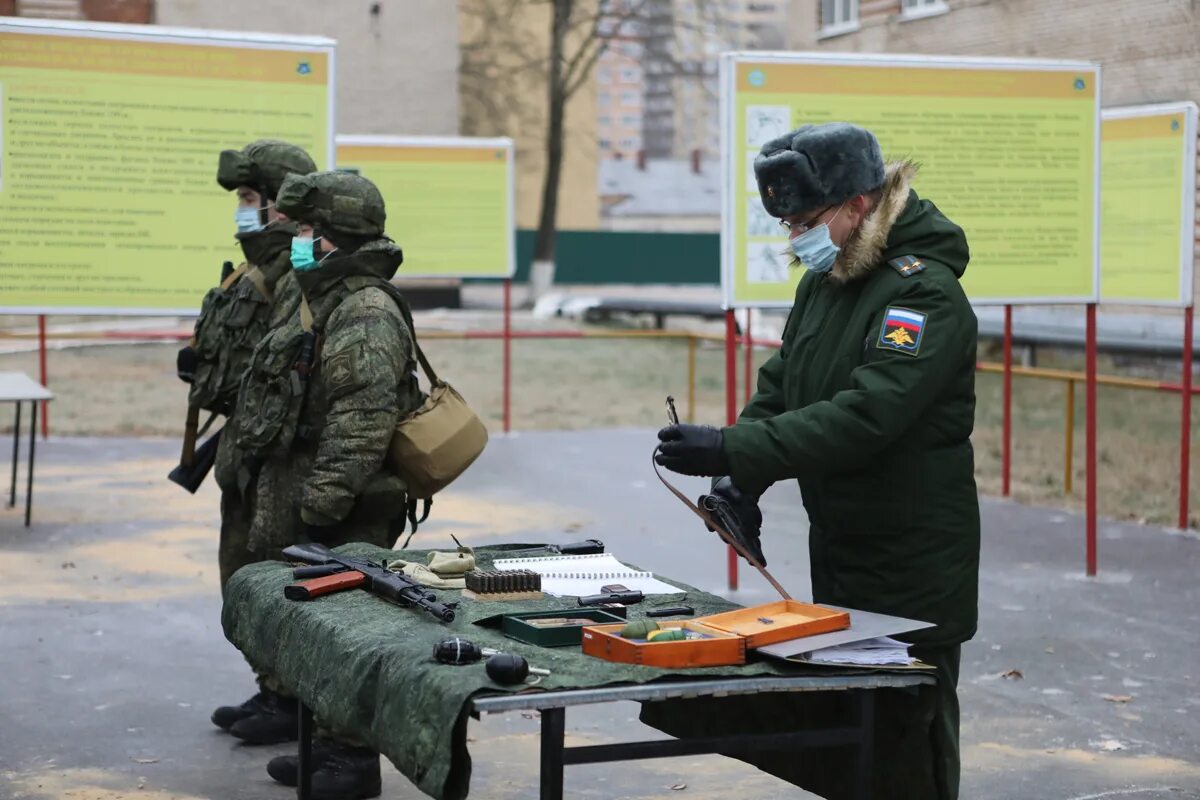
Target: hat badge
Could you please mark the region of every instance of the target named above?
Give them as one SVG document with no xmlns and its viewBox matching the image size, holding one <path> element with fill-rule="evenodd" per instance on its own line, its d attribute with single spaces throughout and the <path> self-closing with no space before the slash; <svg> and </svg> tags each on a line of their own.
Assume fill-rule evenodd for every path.
<svg viewBox="0 0 1200 800">
<path fill-rule="evenodd" d="M 768 186 L 767 189 L 767 196 L 773 198 L 775 195 L 774 190 L 772 186 Z"/>
</svg>

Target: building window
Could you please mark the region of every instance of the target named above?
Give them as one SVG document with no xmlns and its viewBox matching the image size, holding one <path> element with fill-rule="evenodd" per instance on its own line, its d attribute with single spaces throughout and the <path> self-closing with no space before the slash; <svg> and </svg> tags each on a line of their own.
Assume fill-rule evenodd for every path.
<svg viewBox="0 0 1200 800">
<path fill-rule="evenodd" d="M 612 74 L 610 69 L 606 68 L 597 69 L 597 82 L 600 84 L 610 84 L 612 81 Z"/>
<path fill-rule="evenodd" d="M 641 79 L 637 69 L 633 68 L 622 68 L 620 71 L 620 78 L 622 82 L 629 83 L 636 83 Z"/>
<path fill-rule="evenodd" d="M 633 138 L 623 138 L 620 143 L 622 149 L 629 150 L 633 150 L 640 149 L 640 140 Z"/>
<path fill-rule="evenodd" d="M 901 0 L 901 20 L 917 19 L 944 14 L 950 10 L 945 0 Z"/>
<path fill-rule="evenodd" d="M 610 106 L 612 101 L 612 96 L 607 92 L 598 93 L 597 101 L 599 106 L 606 107 Z"/>
<path fill-rule="evenodd" d="M 639 117 L 632 115 L 625 115 L 621 117 L 621 124 L 628 127 L 636 127 L 640 125 L 641 121 Z"/>
<path fill-rule="evenodd" d="M 605 126 L 610 126 L 612 123 L 612 117 L 607 115 L 602 115 L 598 117 L 598 125 Z"/>
<path fill-rule="evenodd" d="M 620 94 L 620 100 L 623 105 L 632 106 L 637 105 L 639 100 L 637 92 L 633 91 L 622 91 Z"/>
<path fill-rule="evenodd" d="M 821 22 L 819 36 L 824 37 L 833 36 L 858 30 L 858 0 L 821 0 L 820 7 Z"/>
<path fill-rule="evenodd" d="M 611 149 L 612 144 L 610 140 L 606 139 L 599 139 L 599 148 L 606 150 Z"/>
</svg>

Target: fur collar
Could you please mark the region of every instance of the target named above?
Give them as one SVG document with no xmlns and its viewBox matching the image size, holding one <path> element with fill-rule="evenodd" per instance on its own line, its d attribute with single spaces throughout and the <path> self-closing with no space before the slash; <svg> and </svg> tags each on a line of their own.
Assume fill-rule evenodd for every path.
<svg viewBox="0 0 1200 800">
<path fill-rule="evenodd" d="M 894 223 L 904 209 L 910 195 L 910 184 L 918 169 L 917 164 L 911 161 L 890 162 L 886 167 L 881 199 L 850 238 L 840 252 L 831 271 L 831 279 L 836 283 L 843 284 L 862 278 L 876 268 Z"/>
</svg>

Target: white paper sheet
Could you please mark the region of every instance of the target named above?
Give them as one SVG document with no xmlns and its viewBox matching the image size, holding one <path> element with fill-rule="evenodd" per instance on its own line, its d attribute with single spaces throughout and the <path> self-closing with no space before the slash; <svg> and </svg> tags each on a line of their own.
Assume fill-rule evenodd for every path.
<svg viewBox="0 0 1200 800">
<path fill-rule="evenodd" d="M 684 590 L 657 579 L 651 572 L 636 570 L 622 563 L 609 553 L 599 554 L 567 555 L 527 558 L 497 559 L 493 562 L 496 569 L 526 569 L 534 571 L 542 576 L 542 590 L 548 594 L 559 596 L 579 596 L 599 594 L 602 586 L 617 583 L 646 594 L 676 594 Z"/>
</svg>

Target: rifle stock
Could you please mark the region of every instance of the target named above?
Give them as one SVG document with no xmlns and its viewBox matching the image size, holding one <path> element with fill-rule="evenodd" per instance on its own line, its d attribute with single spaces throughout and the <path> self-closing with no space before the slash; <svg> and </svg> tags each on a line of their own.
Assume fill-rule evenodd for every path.
<svg viewBox="0 0 1200 800">
<path fill-rule="evenodd" d="M 212 469 L 215 462 L 219 442 L 223 429 L 215 433 L 194 451 L 190 463 L 186 463 L 185 459 L 181 459 L 181 463 L 169 472 L 168 479 L 182 487 L 190 493 L 194 494 Z"/>
</svg>

